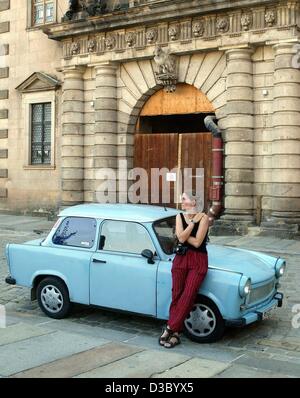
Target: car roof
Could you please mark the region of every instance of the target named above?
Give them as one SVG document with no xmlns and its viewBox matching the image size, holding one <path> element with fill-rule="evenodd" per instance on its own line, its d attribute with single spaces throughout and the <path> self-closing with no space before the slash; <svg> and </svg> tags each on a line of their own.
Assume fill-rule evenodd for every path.
<svg viewBox="0 0 300 398">
<path fill-rule="evenodd" d="M 104 204 L 92 203 L 90 204 L 85 204 L 72 206 L 64 209 L 59 213 L 59 217 L 89 217 L 101 219 L 110 219 L 143 222 L 152 222 L 156 220 L 176 215 L 181 211 L 177 209 L 159 206 L 142 204 L 122 204 L 118 203 L 114 204 L 108 203 Z"/>
</svg>

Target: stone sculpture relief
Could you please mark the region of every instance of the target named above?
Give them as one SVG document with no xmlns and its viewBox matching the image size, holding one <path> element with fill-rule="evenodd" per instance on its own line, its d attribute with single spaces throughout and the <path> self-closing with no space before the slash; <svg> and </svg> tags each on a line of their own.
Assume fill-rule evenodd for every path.
<svg viewBox="0 0 300 398">
<path fill-rule="evenodd" d="M 156 65 L 157 69 L 155 72 L 156 80 L 157 78 L 157 83 L 163 85 L 166 92 L 174 92 L 176 89 L 177 79 L 178 81 L 177 72 L 177 61 L 175 56 L 170 54 L 170 50 L 168 49 L 163 50 L 161 46 L 156 46 L 154 53 L 154 61 Z"/>
</svg>

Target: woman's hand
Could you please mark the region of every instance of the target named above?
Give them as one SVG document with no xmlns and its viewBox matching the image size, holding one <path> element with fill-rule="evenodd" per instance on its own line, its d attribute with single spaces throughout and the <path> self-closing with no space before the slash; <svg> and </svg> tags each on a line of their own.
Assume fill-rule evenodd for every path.
<svg viewBox="0 0 300 398">
<path fill-rule="evenodd" d="M 193 221 L 196 222 L 200 221 L 204 215 L 204 213 L 198 213 L 193 217 Z"/>
<path fill-rule="evenodd" d="M 180 214 L 177 214 L 176 219 L 176 235 L 180 243 L 184 243 L 190 236 L 191 233 L 194 227 L 194 225 L 193 223 L 189 223 L 187 227 L 184 229 Z"/>
</svg>

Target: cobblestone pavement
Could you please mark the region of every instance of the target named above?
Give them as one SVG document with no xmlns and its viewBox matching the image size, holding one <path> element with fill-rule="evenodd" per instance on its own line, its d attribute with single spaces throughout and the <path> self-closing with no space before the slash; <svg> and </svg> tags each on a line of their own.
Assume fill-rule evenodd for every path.
<svg viewBox="0 0 300 398">
<path fill-rule="evenodd" d="M 60 321 L 50 320 L 40 311 L 36 302 L 31 302 L 29 298 L 29 289 L 5 284 L 4 279 L 8 272 L 4 252 L 6 243 L 17 243 L 43 236 L 43 231 L 49 230 L 53 224 L 42 219 L 20 218 L 0 215 L 0 304 L 5 305 L 8 316 L 8 330 L 18 325 L 26 325 L 37 329 L 47 327 L 47 333 L 76 333 L 81 336 L 97 337 L 98 341 L 104 339 L 103 344 L 115 344 L 122 351 L 122 343 L 134 351 L 115 362 L 121 364 L 132 356 L 138 356 L 142 364 L 152 352 L 154 356 L 165 355 L 174 359 L 179 354 L 178 363 L 158 371 L 157 368 L 148 370 L 142 375 L 148 377 L 163 377 L 168 370 L 168 377 L 178 376 L 189 377 L 300 377 L 300 328 L 292 328 L 292 318 L 296 315 L 292 311 L 294 304 L 300 304 L 300 242 L 264 237 L 212 237 L 211 242 L 263 251 L 286 258 L 288 267 L 286 274 L 282 279 L 282 288 L 285 298 L 283 307 L 275 312 L 270 319 L 239 329 L 229 329 L 222 340 L 216 343 L 203 345 L 195 344 L 183 337 L 183 344 L 172 350 L 172 356 L 164 349 L 158 347 L 157 340 L 163 322 L 148 318 L 108 311 L 76 305 L 68 319 Z M 183 364 L 187 361 L 208 361 L 205 368 L 215 370 L 193 376 L 193 372 L 187 369 Z M 111 364 L 107 364 L 95 371 L 83 369 L 68 376 L 81 374 L 85 377 L 104 377 Z M 26 364 L 23 366 L 2 372 L 0 367 L 0 377 L 26 371 Z M 31 330 L 28 337 L 23 339 L 30 344 L 34 344 L 35 339 L 43 339 L 43 332 L 39 331 L 37 338 Z M 43 366 L 47 366 L 47 359 L 36 364 L 38 371 L 32 376 L 43 375 Z M 127 377 L 121 371 L 117 366 L 111 369 L 113 376 Z M 8 345 L 4 345 L 4 360 L 9 354 Z M 1 332 L 0 334 L 0 364 L 1 360 Z M 95 349 L 94 340 L 90 346 Z"/>
</svg>

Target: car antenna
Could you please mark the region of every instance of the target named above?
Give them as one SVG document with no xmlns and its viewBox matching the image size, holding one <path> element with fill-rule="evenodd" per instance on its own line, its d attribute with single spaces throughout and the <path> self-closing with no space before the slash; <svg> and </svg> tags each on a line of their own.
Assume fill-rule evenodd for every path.
<svg viewBox="0 0 300 398">
<path fill-rule="evenodd" d="M 165 203 L 162 205 L 164 206 L 164 210 L 167 211 L 167 208 Z"/>
</svg>

